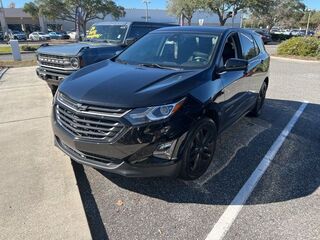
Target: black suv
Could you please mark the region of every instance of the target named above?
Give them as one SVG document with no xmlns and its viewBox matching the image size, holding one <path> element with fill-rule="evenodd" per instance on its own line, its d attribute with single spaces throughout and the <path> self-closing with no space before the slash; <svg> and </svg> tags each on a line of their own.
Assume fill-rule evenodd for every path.
<svg viewBox="0 0 320 240">
<path fill-rule="evenodd" d="M 85 41 L 78 43 L 50 46 L 52 45 L 45 44 L 37 50 L 37 60 L 39 66 L 36 71 L 38 76 L 47 82 L 54 95 L 59 83 L 67 76 L 85 66 L 110 58 L 123 49 L 147 33 L 151 31 L 162 27 L 175 26 L 170 24 L 150 22 L 102 22 L 94 24 L 90 29 L 89 33 Z"/>
<path fill-rule="evenodd" d="M 103 170 L 127 176 L 178 176 L 184 179 L 196 179 L 206 171 L 213 158 L 217 135 L 240 118 L 249 113 L 254 116 L 259 115 L 264 102 L 269 81 L 268 73 L 269 65 L 269 56 L 265 50 L 261 37 L 256 32 L 234 28 L 192 27 L 172 27 L 159 29 L 146 35 L 114 58 L 94 64 L 80 70 L 65 80 L 60 86 L 54 99 L 52 122 L 56 145 L 75 161 Z"/>
</svg>

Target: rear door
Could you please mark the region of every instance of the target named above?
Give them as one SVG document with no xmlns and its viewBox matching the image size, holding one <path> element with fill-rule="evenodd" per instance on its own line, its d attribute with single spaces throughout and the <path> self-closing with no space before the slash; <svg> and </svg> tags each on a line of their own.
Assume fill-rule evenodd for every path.
<svg viewBox="0 0 320 240">
<path fill-rule="evenodd" d="M 245 79 L 245 82 L 248 93 L 248 108 L 250 107 L 254 104 L 256 100 L 257 94 L 259 91 L 261 86 L 261 82 L 260 78 L 262 77 L 261 72 L 261 65 L 263 62 L 261 57 L 260 56 L 260 50 L 252 35 L 248 33 L 239 33 L 240 43 L 241 41 L 242 53 L 242 58 L 248 61 L 248 67 Z"/>
</svg>

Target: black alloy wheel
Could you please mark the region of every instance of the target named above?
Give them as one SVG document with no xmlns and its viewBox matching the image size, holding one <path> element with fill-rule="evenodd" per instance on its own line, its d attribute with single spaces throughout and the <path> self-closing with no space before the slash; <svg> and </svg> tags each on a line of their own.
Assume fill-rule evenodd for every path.
<svg viewBox="0 0 320 240">
<path fill-rule="evenodd" d="M 265 81 L 262 85 L 262 86 L 258 95 L 254 109 L 250 112 L 250 116 L 251 115 L 255 117 L 258 117 L 261 113 L 261 111 L 265 101 L 267 90 L 267 85 Z"/>
<path fill-rule="evenodd" d="M 214 121 L 208 118 L 204 118 L 198 122 L 190 132 L 187 137 L 185 147 L 183 150 L 181 167 L 180 174 L 180 178 L 187 180 L 193 180 L 198 178 L 205 173 L 209 166 L 212 161 L 214 155 L 216 143 L 217 133 L 217 129 Z"/>
</svg>

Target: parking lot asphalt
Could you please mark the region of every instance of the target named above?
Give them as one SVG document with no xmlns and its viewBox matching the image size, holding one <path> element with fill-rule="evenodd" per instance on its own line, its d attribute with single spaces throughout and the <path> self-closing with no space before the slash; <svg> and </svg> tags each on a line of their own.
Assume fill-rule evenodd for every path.
<svg viewBox="0 0 320 240">
<path fill-rule="evenodd" d="M 258 118 L 243 118 L 219 137 L 216 155 L 208 172 L 200 179 L 194 182 L 186 182 L 174 179 L 161 178 L 137 179 L 126 178 L 102 172 L 95 169 L 74 164 L 78 184 L 89 223 L 94 239 L 205 239 L 227 207 L 262 159 L 303 101 L 307 100 L 309 103 L 260 182 L 227 233 L 224 239 L 319 239 L 320 219 L 319 197 L 320 175 L 320 93 L 320 63 L 304 63 L 272 59 L 270 84 L 263 114 Z"/>
<path fill-rule="evenodd" d="M 53 138 L 50 121 L 50 117 L 52 97 L 48 88 L 45 83 L 37 78 L 34 67 L 9 69 L 0 80 L 0 210 L 0 239 L 33 239 L 90 239 L 91 236 L 72 167 L 68 158 L 59 151 L 53 147 Z"/>
</svg>

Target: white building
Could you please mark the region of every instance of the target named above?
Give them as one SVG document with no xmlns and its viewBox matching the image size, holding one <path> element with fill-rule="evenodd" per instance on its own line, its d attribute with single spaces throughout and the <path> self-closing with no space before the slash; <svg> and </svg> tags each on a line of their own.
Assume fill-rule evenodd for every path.
<svg viewBox="0 0 320 240">
<path fill-rule="evenodd" d="M 15 8 L 14 7 L 0 9 L 0 20 L 2 31 L 7 31 L 8 29 L 15 30 L 20 30 L 28 32 L 31 32 L 36 30 L 40 30 L 45 32 L 49 29 L 55 29 L 68 31 L 74 29 L 75 27 L 74 23 L 65 21 L 58 20 L 54 21 L 43 19 L 45 18 L 40 17 L 36 19 L 32 18 L 29 14 L 23 12 L 22 8 Z M 148 21 L 168 23 L 177 23 L 180 21 L 175 17 L 169 15 L 166 10 L 156 9 L 149 9 L 149 16 Z M 218 17 L 216 14 L 210 14 L 206 12 L 199 12 L 194 15 L 192 22 L 193 25 L 198 25 L 200 19 L 200 22 L 203 21 L 203 25 L 207 25 L 216 26 L 220 25 Z M 146 21 L 146 13 L 145 9 L 125 9 L 126 13 L 125 17 L 120 18 L 118 21 Z M 234 26 L 240 26 L 240 13 L 234 19 Z M 116 21 L 110 16 L 105 17 L 105 21 Z M 88 23 L 88 28 L 95 22 L 101 21 L 103 20 L 94 20 Z M 226 26 L 231 25 L 231 19 L 228 19 Z"/>
</svg>

